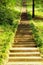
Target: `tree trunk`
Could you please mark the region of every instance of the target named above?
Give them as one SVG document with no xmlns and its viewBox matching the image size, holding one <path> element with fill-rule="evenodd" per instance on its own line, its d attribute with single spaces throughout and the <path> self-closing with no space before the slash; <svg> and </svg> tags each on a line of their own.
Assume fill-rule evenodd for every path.
<svg viewBox="0 0 43 65">
<path fill-rule="evenodd" d="M 35 5 L 34 4 L 34 0 L 33 1 L 33 3 L 32 8 L 33 6 L 32 13 L 32 17 L 33 19 L 35 15 L 35 11 L 34 7 Z"/>
</svg>

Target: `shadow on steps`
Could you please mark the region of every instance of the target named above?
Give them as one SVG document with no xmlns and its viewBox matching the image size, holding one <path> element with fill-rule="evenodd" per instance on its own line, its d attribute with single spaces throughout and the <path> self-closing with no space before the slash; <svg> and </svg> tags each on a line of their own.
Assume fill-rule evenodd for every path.
<svg viewBox="0 0 43 65">
<path fill-rule="evenodd" d="M 24 20 L 28 20 L 28 16 L 27 13 L 22 13 L 21 18 L 21 20 L 26 21 Z"/>
</svg>

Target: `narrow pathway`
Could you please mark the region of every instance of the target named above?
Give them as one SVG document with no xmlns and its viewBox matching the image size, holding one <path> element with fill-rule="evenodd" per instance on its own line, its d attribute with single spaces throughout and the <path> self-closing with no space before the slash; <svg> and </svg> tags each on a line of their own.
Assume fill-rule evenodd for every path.
<svg viewBox="0 0 43 65">
<path fill-rule="evenodd" d="M 28 20 L 26 11 L 25 10 L 27 9 L 25 9 L 21 16 L 21 21 L 18 27 L 18 29 L 16 35 L 15 40 L 11 49 L 10 48 L 9 59 L 7 65 L 43 65 L 42 63 L 42 59 L 40 55 L 39 49 L 38 49 L 35 41 L 32 34 L 32 30 Z"/>
</svg>

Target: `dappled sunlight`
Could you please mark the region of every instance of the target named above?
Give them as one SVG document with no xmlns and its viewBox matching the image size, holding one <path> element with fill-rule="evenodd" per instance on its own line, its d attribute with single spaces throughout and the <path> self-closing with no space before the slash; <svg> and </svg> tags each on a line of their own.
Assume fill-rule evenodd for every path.
<svg viewBox="0 0 43 65">
<path fill-rule="evenodd" d="M 37 43 L 38 48 L 39 47 L 41 54 L 42 58 L 43 56 L 43 1 L 41 0 L 38 1 L 38 0 L 33 1 L 35 2 L 35 5 L 34 12 L 35 10 L 34 15 L 35 15 L 33 19 L 30 20 L 30 23 L 32 27 L 34 37 Z M 32 4 L 31 5 L 32 1 L 32 0 L 31 1 L 30 5 L 29 3 L 30 1 L 31 0 L 27 0 L 27 12 L 29 15 L 30 13 L 32 18 Z M 28 5 L 28 4 L 29 4 L 29 5 Z"/>
<path fill-rule="evenodd" d="M 15 9 L 13 10 L 20 12 L 21 8 L 22 7 L 17 6 L 13 8 Z"/>
<path fill-rule="evenodd" d="M 35 11 L 35 15 L 39 17 L 39 18 L 43 18 L 43 12 L 41 11 L 37 11 L 39 10 Z"/>
<path fill-rule="evenodd" d="M 0 65 L 43 65 L 42 62 L 43 64 L 43 57 L 42 59 L 43 55 L 43 2 L 42 4 L 43 1 L 41 0 L 37 1 L 39 0 L 0 0 Z M 34 9 L 34 5 L 35 3 L 35 7 Z M 35 1 L 34 3 L 32 2 Z"/>
<path fill-rule="evenodd" d="M 37 20 L 37 23 L 40 19 L 41 23 L 43 21 L 43 17 L 35 15 L 36 16 L 32 19 Z"/>
</svg>

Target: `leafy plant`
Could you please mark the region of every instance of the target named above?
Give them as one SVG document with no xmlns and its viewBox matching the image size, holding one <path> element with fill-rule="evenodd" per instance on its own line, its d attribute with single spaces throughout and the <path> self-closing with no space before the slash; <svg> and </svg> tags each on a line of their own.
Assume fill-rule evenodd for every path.
<svg viewBox="0 0 43 65">
<path fill-rule="evenodd" d="M 14 40 L 15 35 L 18 25 L 18 23 L 20 19 L 21 11 L 21 7 L 22 1 L 20 0 L 21 1 L 17 0 L 0 0 L 0 65 L 5 65 L 5 64 L 8 59 L 8 55 L 10 47 L 11 47 Z M 18 1 L 18 2 L 17 3 L 17 1 Z M 17 4 L 18 4 L 18 5 L 17 6 Z M 15 9 L 15 7 L 16 7 L 16 8 Z M 18 8 L 19 8 L 19 9 L 18 10 Z"/>
</svg>

